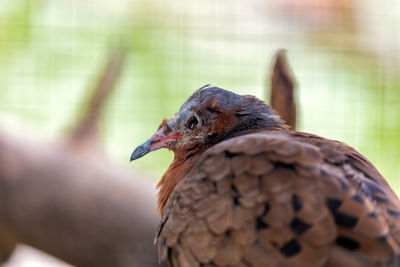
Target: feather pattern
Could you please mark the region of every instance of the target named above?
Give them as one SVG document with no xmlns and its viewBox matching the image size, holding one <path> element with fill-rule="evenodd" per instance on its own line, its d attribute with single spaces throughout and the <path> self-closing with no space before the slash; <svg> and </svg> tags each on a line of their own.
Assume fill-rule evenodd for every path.
<svg viewBox="0 0 400 267">
<path fill-rule="evenodd" d="M 212 147 L 204 153 L 176 187 L 163 214 L 163 221 L 168 220 L 157 238 L 160 254 L 176 259 L 177 266 L 382 266 L 391 264 L 399 249 L 400 240 L 398 236 L 400 207 L 398 199 L 371 164 L 348 145 L 302 133 L 261 131 L 230 139 Z"/>
</svg>

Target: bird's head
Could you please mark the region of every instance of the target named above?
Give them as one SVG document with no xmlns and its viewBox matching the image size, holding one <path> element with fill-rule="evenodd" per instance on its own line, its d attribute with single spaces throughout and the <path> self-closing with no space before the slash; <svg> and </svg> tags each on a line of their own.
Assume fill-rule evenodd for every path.
<svg viewBox="0 0 400 267">
<path fill-rule="evenodd" d="M 131 156 L 131 161 L 139 158 L 152 151 L 162 148 L 167 148 L 175 152 L 175 157 L 181 157 L 185 160 L 190 158 L 194 155 L 204 151 L 208 148 L 217 143 L 228 138 L 239 135 L 245 131 L 266 128 L 282 128 L 286 127 L 282 121 L 269 106 L 262 101 L 252 96 L 244 95 L 239 95 L 223 89 L 215 87 L 204 86 L 196 91 L 180 108 L 179 112 L 175 116 L 169 120 L 163 120 L 155 134 L 144 143 L 135 149 Z"/>
</svg>

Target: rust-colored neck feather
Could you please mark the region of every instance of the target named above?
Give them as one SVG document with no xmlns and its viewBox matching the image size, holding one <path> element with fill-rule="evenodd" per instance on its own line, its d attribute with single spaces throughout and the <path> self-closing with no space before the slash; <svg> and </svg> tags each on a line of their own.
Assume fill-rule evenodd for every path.
<svg viewBox="0 0 400 267">
<path fill-rule="evenodd" d="M 167 170 L 162 177 L 157 186 L 159 188 L 158 199 L 158 211 L 161 216 L 164 209 L 172 192 L 177 184 L 194 164 L 197 160 L 200 154 L 200 152 L 189 159 L 185 161 L 185 157 L 181 157 L 176 155 L 173 161 Z"/>
</svg>

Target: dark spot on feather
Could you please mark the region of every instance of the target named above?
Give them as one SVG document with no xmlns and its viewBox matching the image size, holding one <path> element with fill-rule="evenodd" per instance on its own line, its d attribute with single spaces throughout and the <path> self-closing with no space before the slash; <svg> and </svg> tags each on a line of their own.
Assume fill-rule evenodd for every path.
<svg viewBox="0 0 400 267">
<path fill-rule="evenodd" d="M 340 184 L 342 189 L 346 191 L 350 189 L 350 186 L 345 182 L 341 179 L 336 179 L 338 180 Z"/>
<path fill-rule="evenodd" d="M 249 114 L 240 113 L 236 113 L 235 116 L 241 118 L 239 117 L 249 116 Z"/>
<path fill-rule="evenodd" d="M 362 189 L 366 189 L 374 194 L 377 193 L 384 193 L 384 192 L 378 183 L 371 179 L 362 177 L 360 179 L 362 183 Z"/>
<path fill-rule="evenodd" d="M 275 165 L 276 168 L 283 167 L 281 168 L 294 169 L 294 166 L 289 164 L 286 164 L 281 162 L 277 162 Z"/>
<path fill-rule="evenodd" d="M 347 159 L 343 161 L 331 161 L 331 163 L 337 166 L 341 166 L 347 164 L 348 164 L 352 165 L 354 162 L 355 161 L 351 159 Z"/>
<path fill-rule="evenodd" d="M 218 190 L 217 189 L 217 182 L 216 181 L 212 181 L 213 191 L 215 194 Z"/>
<path fill-rule="evenodd" d="M 235 185 L 232 183 L 231 186 L 231 188 L 234 193 L 238 193 L 238 191 Z"/>
<path fill-rule="evenodd" d="M 232 231 L 231 233 L 231 229 L 227 229 L 229 230 L 225 231 L 225 236 L 229 237 L 230 235 L 231 237 Z"/>
<path fill-rule="evenodd" d="M 264 209 L 261 215 L 260 214 L 260 218 L 262 218 L 266 215 L 267 215 L 270 209 L 270 207 L 269 203 L 266 203 L 264 207 Z"/>
<path fill-rule="evenodd" d="M 322 176 L 331 177 L 331 175 L 325 170 L 323 169 L 322 168 L 320 172 Z"/>
<path fill-rule="evenodd" d="M 225 151 L 225 156 L 228 158 L 232 158 L 238 154 L 236 154 L 232 153 L 228 151 Z"/>
<path fill-rule="evenodd" d="M 387 198 L 383 197 L 374 196 L 373 199 L 379 203 L 387 203 L 389 202 Z"/>
<path fill-rule="evenodd" d="M 355 226 L 357 224 L 358 218 L 357 218 L 353 216 L 342 213 L 337 211 L 340 206 L 341 206 L 342 202 L 342 201 L 337 199 L 331 198 L 327 198 L 326 202 L 328 207 L 332 214 L 335 220 L 336 224 L 347 228 L 351 228 Z"/>
<path fill-rule="evenodd" d="M 297 212 L 301 210 L 302 208 L 302 204 L 300 200 L 297 195 L 293 195 L 292 198 L 292 200 L 291 200 L 294 211 Z"/>
<path fill-rule="evenodd" d="M 234 196 L 233 199 L 233 203 L 234 207 L 236 207 L 240 205 L 239 201 L 239 197 L 238 196 Z"/>
<path fill-rule="evenodd" d="M 172 263 L 173 265 L 172 254 L 172 248 L 170 247 L 168 247 L 167 254 L 168 264 L 169 266 L 173 266 Z"/>
<path fill-rule="evenodd" d="M 354 200 L 359 203 L 362 204 L 364 204 L 364 200 L 361 195 L 357 193 L 358 194 L 356 194 L 352 197 L 353 199 Z"/>
<path fill-rule="evenodd" d="M 379 240 L 383 242 L 387 242 L 388 238 L 388 236 L 387 235 L 383 235 L 383 236 L 378 237 L 378 241 Z"/>
<path fill-rule="evenodd" d="M 283 246 L 280 248 L 280 252 L 287 257 L 291 257 L 297 254 L 301 251 L 301 247 L 299 243 L 294 239 L 292 239 Z"/>
<path fill-rule="evenodd" d="M 331 212 L 335 211 L 341 206 L 342 202 L 342 200 L 331 198 L 327 198 L 326 201 L 326 203 Z"/>
<path fill-rule="evenodd" d="M 359 219 L 353 216 L 338 212 L 334 211 L 333 212 L 333 216 L 336 223 L 337 224 L 344 227 L 348 228 L 352 228 L 357 224 L 358 220 Z"/>
<path fill-rule="evenodd" d="M 360 246 L 358 242 L 349 238 L 345 237 L 339 237 L 336 239 L 336 243 L 340 246 L 348 250 L 353 251 L 359 248 Z"/>
<path fill-rule="evenodd" d="M 302 220 L 295 217 L 290 224 L 290 226 L 294 232 L 295 232 L 300 235 L 307 231 L 307 230 L 311 228 L 311 225 L 303 221 Z"/>
<path fill-rule="evenodd" d="M 261 220 L 260 217 L 257 217 L 256 222 L 256 230 L 259 231 L 266 229 L 270 226 L 269 225 Z"/>
<path fill-rule="evenodd" d="M 345 177 L 349 180 L 350 180 L 355 176 L 348 174 L 346 174 Z"/>
<path fill-rule="evenodd" d="M 389 209 L 387 210 L 390 215 L 398 217 L 399 215 L 400 217 L 400 212 L 395 210 Z"/>
<path fill-rule="evenodd" d="M 388 199 L 384 197 L 378 196 L 380 195 L 384 195 L 385 193 L 383 189 L 382 189 L 378 183 L 373 180 L 368 178 L 362 177 L 364 178 L 360 178 L 361 182 L 361 190 L 367 197 L 380 203 L 387 203 L 388 201 Z"/>
<path fill-rule="evenodd" d="M 373 199 L 374 195 L 372 191 L 370 190 L 366 184 L 362 183 L 361 186 L 361 192 L 363 192 L 368 198 Z"/>
</svg>

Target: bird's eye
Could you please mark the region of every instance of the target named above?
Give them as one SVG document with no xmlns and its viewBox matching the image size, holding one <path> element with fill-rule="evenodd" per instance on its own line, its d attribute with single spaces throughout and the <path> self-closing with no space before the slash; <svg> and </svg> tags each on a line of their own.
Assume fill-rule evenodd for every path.
<svg viewBox="0 0 400 267">
<path fill-rule="evenodd" d="M 193 116 L 187 121 L 186 126 L 188 129 L 193 130 L 198 123 L 198 121 L 196 117 Z"/>
</svg>

